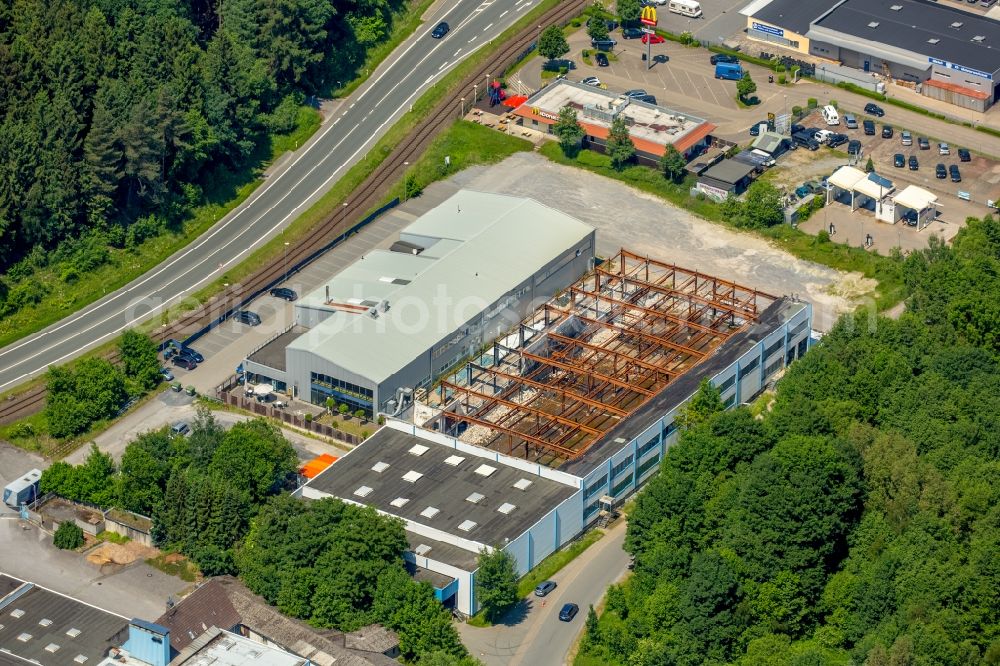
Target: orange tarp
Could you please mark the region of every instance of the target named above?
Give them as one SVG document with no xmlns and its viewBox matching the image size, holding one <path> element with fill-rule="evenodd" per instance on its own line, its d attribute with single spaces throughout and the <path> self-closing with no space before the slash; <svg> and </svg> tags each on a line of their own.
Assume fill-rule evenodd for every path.
<svg viewBox="0 0 1000 666">
<path fill-rule="evenodd" d="M 338 460 L 338 458 L 329 454 L 323 454 L 311 460 L 301 467 L 300 473 L 307 478 L 311 479 L 317 476 L 332 464 Z"/>
</svg>

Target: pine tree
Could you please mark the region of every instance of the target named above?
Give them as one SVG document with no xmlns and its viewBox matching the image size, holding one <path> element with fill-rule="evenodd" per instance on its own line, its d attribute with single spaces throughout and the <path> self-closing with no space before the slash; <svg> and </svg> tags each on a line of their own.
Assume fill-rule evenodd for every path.
<svg viewBox="0 0 1000 666">
<path fill-rule="evenodd" d="M 612 122 L 607 143 L 607 151 L 613 167 L 617 170 L 622 170 L 635 154 L 635 147 L 631 139 L 624 115 L 619 113 Z"/>
</svg>

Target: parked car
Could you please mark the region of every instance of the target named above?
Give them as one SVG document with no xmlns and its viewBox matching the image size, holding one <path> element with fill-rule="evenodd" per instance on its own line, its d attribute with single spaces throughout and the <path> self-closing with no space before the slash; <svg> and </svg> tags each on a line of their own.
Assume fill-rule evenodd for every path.
<svg viewBox="0 0 1000 666">
<path fill-rule="evenodd" d="M 650 43 L 653 44 L 657 44 L 664 43 L 665 39 L 659 35 L 653 34 L 643 34 L 641 41 L 644 44 Z"/>
<path fill-rule="evenodd" d="M 912 136 L 910 132 L 905 130 L 901 132 L 901 141 L 902 145 L 907 146 L 912 145 Z"/>
<path fill-rule="evenodd" d="M 631 27 L 627 28 L 622 28 L 622 35 L 624 39 L 638 39 L 642 37 L 644 33 L 638 28 Z"/>
<path fill-rule="evenodd" d="M 916 211 L 911 210 L 907 210 L 904 214 L 902 219 L 908 226 L 912 227 L 916 227 L 918 223 L 918 215 Z"/>
<path fill-rule="evenodd" d="M 846 126 L 849 129 L 857 129 L 858 127 L 857 119 L 851 114 L 844 114 L 843 118 Z"/>
<path fill-rule="evenodd" d="M 187 435 L 190 431 L 190 427 L 188 423 L 183 421 L 175 422 L 171 427 L 171 433 L 177 435 Z"/>
<path fill-rule="evenodd" d="M 720 63 L 738 63 L 739 61 L 737 57 L 732 55 L 726 54 L 713 54 L 710 58 L 710 65 L 716 65 Z"/>
<path fill-rule="evenodd" d="M 545 597 L 547 595 L 557 587 L 557 585 L 554 581 L 548 580 L 541 583 L 535 588 L 534 592 L 535 596 L 541 597 Z"/>
<path fill-rule="evenodd" d="M 623 95 L 626 97 L 638 97 L 643 96 L 648 94 L 646 90 L 642 89 L 632 89 L 624 92 Z"/>
<path fill-rule="evenodd" d="M 601 82 L 598 78 L 594 76 L 590 76 L 583 79 L 581 81 L 584 85 L 588 85 L 596 87 L 601 87 Z"/>
<path fill-rule="evenodd" d="M 950 148 L 949 144 L 942 142 L 938 144 L 939 155 L 945 156 L 950 155 Z"/>
<path fill-rule="evenodd" d="M 561 609 L 559 615 L 559 620 L 566 622 L 572 621 L 580 609 L 575 603 L 565 603 Z"/>
<path fill-rule="evenodd" d="M 948 171 L 943 163 L 938 163 L 935 168 L 935 174 L 938 179 L 945 179 L 948 175 Z"/>
<path fill-rule="evenodd" d="M 803 185 L 794 190 L 795 196 L 801 199 L 807 196 L 813 192 L 807 186 Z"/>
<path fill-rule="evenodd" d="M 916 156 L 909 156 L 908 162 L 909 170 L 915 171 L 919 169 L 919 164 L 918 160 Z"/>
<path fill-rule="evenodd" d="M 289 301 L 294 301 L 298 298 L 296 292 L 291 289 L 284 287 L 272 288 L 269 292 L 272 297 L 280 298 Z"/>
<path fill-rule="evenodd" d="M 882 127 L 881 134 L 882 138 L 891 138 L 894 133 L 893 127 L 889 125 L 883 125 Z"/>
<path fill-rule="evenodd" d="M 450 28 L 448 23 L 443 21 L 434 28 L 431 34 L 432 38 L 438 39 L 442 38 L 449 32 Z"/>
<path fill-rule="evenodd" d="M 920 150 L 929 150 L 930 145 L 928 139 L 924 137 L 918 137 L 918 146 Z"/>
<path fill-rule="evenodd" d="M 190 358 L 189 357 L 177 355 L 172 358 L 171 361 L 173 365 L 188 370 L 194 370 L 197 366 L 197 362 Z"/>
<path fill-rule="evenodd" d="M 830 136 L 827 141 L 827 145 L 834 148 L 848 142 L 849 138 L 847 135 L 840 133 L 835 133 Z"/>
<path fill-rule="evenodd" d="M 657 101 L 654 95 L 647 94 L 645 95 L 639 96 L 632 99 L 644 102 L 649 104 L 656 105 Z"/>
<path fill-rule="evenodd" d="M 247 325 L 254 326 L 261 324 L 261 318 L 257 313 L 245 310 L 240 310 L 236 312 L 235 317 L 239 322 Z"/>
<path fill-rule="evenodd" d="M 609 33 L 617 29 L 619 26 L 618 22 L 614 20 L 606 20 L 605 22 L 607 29 Z"/>
<path fill-rule="evenodd" d="M 900 153 L 895 153 L 893 160 L 894 167 L 899 168 L 904 167 L 906 163 L 906 159 L 904 155 Z"/>
<path fill-rule="evenodd" d="M 161 367 L 159 372 L 165 381 L 173 381 L 174 376 L 167 367 Z"/>
<path fill-rule="evenodd" d="M 827 143 L 829 140 L 835 133 L 830 130 L 825 129 L 821 129 L 813 135 L 814 139 L 821 143 Z"/>
<path fill-rule="evenodd" d="M 198 352 L 192 348 L 184 346 L 179 349 L 177 356 L 185 357 L 189 358 L 193 360 L 197 363 L 201 363 L 205 360 L 202 354 Z"/>
<path fill-rule="evenodd" d="M 755 123 L 750 127 L 749 132 L 750 136 L 759 136 L 760 130 L 760 123 Z"/>
<path fill-rule="evenodd" d="M 810 135 L 803 131 L 804 132 L 799 132 L 792 135 L 792 140 L 795 145 L 804 147 L 810 150 L 818 150 L 820 144 Z"/>
<path fill-rule="evenodd" d="M 969 150 L 963 148 L 959 148 L 957 152 L 961 162 L 971 162 L 971 155 Z"/>
<path fill-rule="evenodd" d="M 864 108 L 864 112 L 871 115 L 878 117 L 882 117 L 886 114 L 883 109 L 877 105 L 873 103 L 868 103 Z"/>
<path fill-rule="evenodd" d="M 961 174 L 958 166 L 953 164 L 954 165 L 950 165 L 949 170 L 950 177 L 952 182 L 962 182 Z"/>
<path fill-rule="evenodd" d="M 858 140 L 852 140 L 848 143 L 848 147 L 847 151 L 849 155 L 860 155 L 862 151 L 862 143 Z"/>
<path fill-rule="evenodd" d="M 606 54 L 603 52 L 598 51 L 595 55 L 595 61 L 599 67 L 609 67 L 609 60 Z"/>
<path fill-rule="evenodd" d="M 609 51 L 613 50 L 617 43 L 617 41 L 611 38 L 602 40 L 592 39 L 591 44 L 593 48 L 602 51 Z"/>
<path fill-rule="evenodd" d="M 863 130 L 865 135 L 872 136 L 876 134 L 876 130 L 874 121 L 869 120 L 863 120 Z"/>
</svg>

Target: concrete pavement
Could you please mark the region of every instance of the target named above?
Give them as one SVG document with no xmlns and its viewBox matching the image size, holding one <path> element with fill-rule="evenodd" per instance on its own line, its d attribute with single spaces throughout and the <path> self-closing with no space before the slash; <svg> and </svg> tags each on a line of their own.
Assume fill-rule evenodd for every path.
<svg viewBox="0 0 1000 666">
<path fill-rule="evenodd" d="M 458 629 L 463 642 L 473 655 L 488 666 L 552 666 L 568 663 L 567 658 L 582 633 L 589 605 L 598 606 L 608 586 L 622 579 L 627 572 L 628 556 L 622 549 L 626 530 L 625 520 L 621 519 L 607 531 L 605 535 L 552 578 L 557 584 L 557 588 L 543 599 L 532 596 L 510 611 L 505 619 L 492 627 L 480 628 L 460 623 Z M 559 609 L 566 603 L 576 603 L 580 608 L 578 615 L 569 623 L 558 621 Z"/>
<path fill-rule="evenodd" d="M 196 241 L 130 284 L 42 331 L 0 350 L 0 391 L 4 391 L 44 371 L 49 365 L 61 363 L 118 335 L 123 330 L 155 315 L 162 307 L 172 305 L 243 260 L 253 250 L 268 241 L 332 187 L 407 110 L 424 91 L 452 67 L 506 29 L 538 0 L 448 0 L 427 12 L 424 25 L 385 59 L 365 84 L 352 94 L 291 159 L 286 159 L 246 201 Z M 429 33 L 441 19 L 450 22 L 451 32 L 442 40 L 431 39 Z"/>
</svg>

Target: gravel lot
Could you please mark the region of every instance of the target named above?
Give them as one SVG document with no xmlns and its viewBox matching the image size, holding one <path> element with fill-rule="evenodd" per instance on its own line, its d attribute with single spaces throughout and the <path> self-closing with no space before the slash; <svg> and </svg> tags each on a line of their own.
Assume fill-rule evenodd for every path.
<svg viewBox="0 0 1000 666">
<path fill-rule="evenodd" d="M 736 232 L 699 218 L 659 199 L 616 182 L 581 170 L 554 164 L 536 154 L 520 153 L 495 166 L 468 169 L 446 182 L 431 187 L 462 188 L 530 197 L 593 225 L 598 229 L 598 254 L 609 255 L 623 247 L 683 266 L 743 283 L 774 294 L 797 294 L 814 305 L 814 329 L 828 331 L 840 313 L 853 309 L 862 295 L 872 290 L 874 282 L 858 274 L 848 274 L 796 258 L 761 239 Z"/>
</svg>

